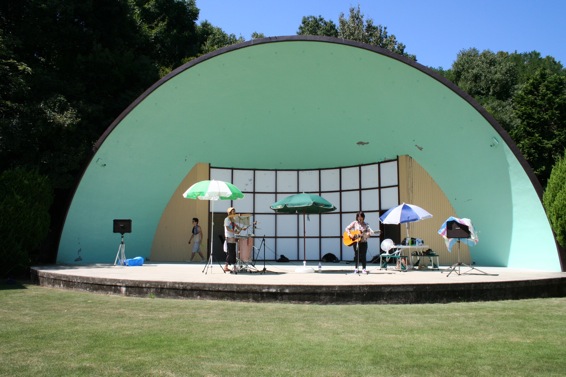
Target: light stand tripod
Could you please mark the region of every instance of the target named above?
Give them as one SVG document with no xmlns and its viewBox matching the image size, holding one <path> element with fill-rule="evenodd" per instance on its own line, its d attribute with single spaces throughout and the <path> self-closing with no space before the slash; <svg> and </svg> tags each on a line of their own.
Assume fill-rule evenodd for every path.
<svg viewBox="0 0 566 377">
<path fill-rule="evenodd" d="M 485 274 L 487 273 L 475 268 L 460 261 L 461 239 L 468 239 L 472 236 L 468 226 L 464 224 L 459 223 L 453 220 L 446 223 L 447 231 L 447 237 L 450 238 L 457 239 L 458 247 L 458 258 L 457 263 L 453 264 L 450 268 L 447 277 L 453 272 L 455 272 L 459 275 L 461 275 L 461 267 L 465 266 L 470 269 L 464 273 L 466 274 L 473 270 L 479 271 L 480 273 Z"/>
<path fill-rule="evenodd" d="M 487 274 L 487 273 L 467 264 L 464 263 L 460 261 L 460 251 L 461 239 L 459 238 L 457 239 L 458 247 L 458 261 L 450 267 L 450 271 L 447 276 L 448 278 L 452 272 L 456 272 L 459 275 L 461 275 L 461 266 L 464 266 L 469 268 L 469 270 L 465 272 L 464 271 L 464 275 L 469 273 L 473 270 L 475 270 L 483 274 Z"/>
<path fill-rule="evenodd" d="M 123 266 L 125 263 L 126 258 L 125 254 L 125 250 L 124 233 L 121 233 L 121 242 L 118 249 L 115 260 L 114 265 L 118 265 Z"/>
<path fill-rule="evenodd" d="M 115 260 L 114 265 L 124 265 L 126 260 L 125 251 L 124 233 L 132 233 L 132 219 L 113 219 L 113 233 L 121 233 L 121 242 L 118 249 Z"/>
<path fill-rule="evenodd" d="M 450 267 L 449 271 L 450 271 L 447 276 L 448 278 L 452 272 L 456 272 L 459 275 L 461 275 L 461 266 L 471 267 L 469 265 L 465 264 L 460 261 L 460 253 L 461 239 L 459 238 L 457 239 L 458 247 L 458 258 L 457 263 L 455 263 Z"/>
<path fill-rule="evenodd" d="M 209 268 L 212 268 L 213 260 L 213 255 L 214 253 L 212 249 L 211 249 L 209 258 L 208 258 L 207 262 L 202 271 L 202 273 L 208 274 L 207 273 Z M 219 260 L 218 263 L 218 264 L 225 275 L 226 273 L 226 272 L 223 267 Z M 211 241 L 211 248 L 213 244 Z"/>
</svg>

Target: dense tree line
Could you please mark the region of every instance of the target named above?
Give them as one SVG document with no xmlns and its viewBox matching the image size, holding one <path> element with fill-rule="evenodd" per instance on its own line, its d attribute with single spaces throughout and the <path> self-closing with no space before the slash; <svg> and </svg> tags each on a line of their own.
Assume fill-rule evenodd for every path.
<svg viewBox="0 0 566 377">
<path fill-rule="evenodd" d="M 197 24 L 199 13 L 195 0 L 10 0 L 0 2 L 0 165 L 0 187 L 5 198 L 12 197 L 12 202 L 26 199 L 11 196 L 18 186 L 36 203 L 36 209 L 46 210 L 51 204 L 51 219 L 60 220 L 63 204 L 92 154 L 92 146 L 115 118 L 136 98 L 155 82 L 175 68 L 201 55 L 244 40 L 206 21 Z M 523 53 L 492 52 L 469 49 L 461 52 L 450 69 L 438 71 L 477 99 L 503 126 L 515 140 L 542 183 L 546 184 L 553 166 L 563 156 L 565 144 L 566 90 L 565 69 L 551 57 L 542 58 L 537 52 Z M 406 46 L 383 26 L 364 16 L 359 6 L 350 8 L 348 14 L 341 13 L 337 24 L 320 16 L 305 16 L 296 33 L 303 35 L 321 35 L 354 40 L 385 48 L 413 60 L 418 58 L 406 52 Z M 42 231 L 34 233 L 35 242 L 14 242 L 24 253 L 38 247 L 48 234 L 49 226 L 37 226 Z M 29 182 L 37 182 L 41 195 L 30 194 Z M 20 206 L 44 221 L 50 222 L 22 202 L 18 202 Z M 17 236 L 0 227 L 2 239 Z M 3 200 L 1 211 L 6 214 L 11 201 Z M 264 34 L 256 32 L 250 38 L 263 38 Z"/>
</svg>

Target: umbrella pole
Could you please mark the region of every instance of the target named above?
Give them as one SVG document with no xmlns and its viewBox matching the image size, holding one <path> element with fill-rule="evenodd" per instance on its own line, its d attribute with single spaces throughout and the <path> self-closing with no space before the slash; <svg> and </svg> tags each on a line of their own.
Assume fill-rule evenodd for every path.
<svg viewBox="0 0 566 377">
<path fill-rule="evenodd" d="M 306 217 L 306 212 L 304 209 L 303 214 L 303 238 L 304 242 L 303 257 L 304 266 L 306 266 L 306 221 L 305 223 Z"/>
<path fill-rule="evenodd" d="M 207 263 L 204 268 L 202 272 L 206 274 L 207 274 L 208 270 L 208 268 L 212 268 L 213 258 L 213 242 L 214 236 L 213 238 L 214 226 L 214 210 L 213 212 L 214 204 L 214 200 L 211 200 L 211 220 L 210 241 L 210 255 Z"/>
<path fill-rule="evenodd" d="M 314 269 L 306 266 L 306 222 L 305 224 L 306 216 L 306 210 L 304 210 L 303 213 L 303 266 L 296 268 L 295 271 L 301 273 L 315 273 Z"/>
</svg>

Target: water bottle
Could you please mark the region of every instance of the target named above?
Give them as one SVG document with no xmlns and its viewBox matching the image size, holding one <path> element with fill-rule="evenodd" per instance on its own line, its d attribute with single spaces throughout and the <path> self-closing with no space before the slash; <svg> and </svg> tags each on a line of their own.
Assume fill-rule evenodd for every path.
<svg viewBox="0 0 566 377">
<path fill-rule="evenodd" d="M 320 273 L 322 268 L 321 263 L 322 262 L 319 262 L 318 267 L 318 272 Z"/>
</svg>

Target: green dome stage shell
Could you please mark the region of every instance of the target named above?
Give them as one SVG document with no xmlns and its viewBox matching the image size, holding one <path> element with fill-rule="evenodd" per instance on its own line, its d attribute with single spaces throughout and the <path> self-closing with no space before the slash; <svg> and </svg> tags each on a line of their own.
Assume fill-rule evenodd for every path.
<svg viewBox="0 0 566 377">
<path fill-rule="evenodd" d="M 251 169 L 318 169 L 367 164 L 409 155 L 426 170 L 445 194 L 456 212 L 453 216 L 471 218 L 481 240 L 471 251 L 477 265 L 561 271 L 559 250 L 541 202 L 541 186 L 509 136 L 475 100 L 448 81 L 422 65 L 383 49 L 351 41 L 324 37 L 289 36 L 259 39 L 223 48 L 183 65 L 153 85 L 117 118 L 96 144 L 96 150 L 75 191 L 60 238 L 57 260 L 59 264 L 113 263 L 120 238 L 112 230 L 112 219 L 132 219 L 133 233 L 127 237 L 127 255 L 149 257 L 154 235 L 164 209 L 179 184 L 196 163 L 206 162 L 212 166 Z"/>
</svg>

